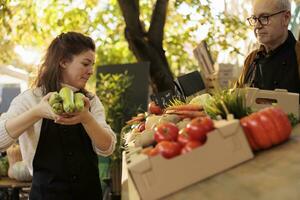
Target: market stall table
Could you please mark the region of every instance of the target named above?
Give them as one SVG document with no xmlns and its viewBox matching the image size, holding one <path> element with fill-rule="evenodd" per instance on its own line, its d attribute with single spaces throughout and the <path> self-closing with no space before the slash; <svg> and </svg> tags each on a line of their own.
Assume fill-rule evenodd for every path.
<svg viewBox="0 0 300 200">
<path fill-rule="evenodd" d="M 281 200 L 285 199 L 290 200 L 300 200 L 300 124 L 293 131 L 290 140 L 269 150 L 259 152 L 255 154 L 255 158 L 224 172 L 202 181 L 187 187 L 164 198 L 166 200 L 180 200 L 184 199 L 195 200 L 251 200 L 255 199 L 256 200 Z M 122 200 L 139 200 L 138 194 L 131 179 L 128 176 L 125 162 L 123 162 L 122 183 Z"/>
<path fill-rule="evenodd" d="M 0 189 L 6 189 L 8 190 L 9 198 L 11 200 L 18 200 L 19 198 L 19 194 L 21 189 L 25 188 L 29 188 L 31 186 L 31 182 L 23 182 L 12 179 L 11 179 L 8 177 L 1 177 L 0 180 Z"/>
</svg>

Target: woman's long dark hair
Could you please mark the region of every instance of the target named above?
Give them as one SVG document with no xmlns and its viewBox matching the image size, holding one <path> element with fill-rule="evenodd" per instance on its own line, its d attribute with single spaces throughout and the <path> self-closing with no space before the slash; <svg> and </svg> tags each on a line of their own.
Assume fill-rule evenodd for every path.
<svg viewBox="0 0 300 200">
<path fill-rule="evenodd" d="M 41 87 L 42 91 L 45 96 L 48 92 L 59 91 L 61 87 L 62 79 L 62 71 L 60 65 L 60 61 L 72 61 L 73 57 L 82 53 L 86 51 L 91 50 L 95 52 L 95 44 L 93 40 L 89 37 L 77 32 L 66 32 L 68 33 L 63 33 L 58 36 L 53 40 L 48 48 L 42 64 L 39 70 L 38 75 L 34 83 L 34 86 Z M 87 92 L 84 88 L 80 88 L 81 92 L 87 94 Z"/>
</svg>

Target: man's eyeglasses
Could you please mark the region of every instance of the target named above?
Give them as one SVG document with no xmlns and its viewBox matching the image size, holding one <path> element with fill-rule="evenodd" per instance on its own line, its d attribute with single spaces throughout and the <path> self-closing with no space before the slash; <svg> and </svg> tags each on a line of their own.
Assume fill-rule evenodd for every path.
<svg viewBox="0 0 300 200">
<path fill-rule="evenodd" d="M 248 18 L 247 19 L 247 20 L 251 26 L 255 26 L 258 21 L 261 25 L 268 25 L 269 23 L 269 18 L 273 16 L 277 15 L 281 13 L 286 12 L 286 10 L 283 10 L 269 15 L 263 15 L 259 17 L 253 16 L 252 16 Z"/>
</svg>

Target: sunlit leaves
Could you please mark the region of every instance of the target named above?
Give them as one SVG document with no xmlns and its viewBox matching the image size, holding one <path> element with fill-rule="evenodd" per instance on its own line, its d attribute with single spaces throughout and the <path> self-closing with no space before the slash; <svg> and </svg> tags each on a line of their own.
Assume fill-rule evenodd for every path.
<svg viewBox="0 0 300 200">
<path fill-rule="evenodd" d="M 127 97 L 126 92 L 131 85 L 132 84 L 133 76 L 130 76 L 126 70 L 124 73 L 112 74 L 105 74 L 99 73 L 99 81 L 96 92 L 104 106 L 106 107 L 106 116 L 109 124 L 114 128 L 117 133 L 119 133 L 121 129 L 124 124 L 124 113 L 126 98 Z"/>
<path fill-rule="evenodd" d="M 99 82 L 97 86 L 96 93 L 100 99 L 105 109 L 106 113 L 105 112 L 106 119 L 109 124 L 115 132 L 118 139 L 117 140 L 116 150 L 114 152 L 111 157 L 113 161 L 115 159 L 121 158 L 121 154 L 122 150 L 120 148 L 120 133 L 122 128 L 125 124 L 124 112 L 126 113 L 126 109 L 128 106 L 128 90 L 132 84 L 133 79 L 134 77 L 128 74 L 128 70 L 123 73 L 111 74 L 104 74 L 100 73 L 98 78 Z M 132 113 L 127 113 L 128 115 Z"/>
<path fill-rule="evenodd" d="M 97 0 L 84 0 L 85 4 L 89 7 L 93 7 L 97 6 L 97 5 L 99 1 Z"/>
<path fill-rule="evenodd" d="M 0 42 L 0 62 L 14 62 L 19 57 L 14 54 L 13 46 L 17 44 L 24 46 L 32 46 L 44 50 L 52 39 L 61 32 L 72 31 L 79 31 L 91 35 L 97 44 L 97 65 L 120 63 L 136 62 L 136 60 L 128 48 L 128 44 L 124 37 L 124 33 L 125 23 L 118 4 L 117 0 L 82 0 L 82 2 L 76 1 L 38 0 L 16 1 L 2 0 L 0 4 L 0 17 L 1 24 L 0 35 L 2 39 Z M 199 69 L 192 54 L 192 50 L 199 43 L 201 39 L 206 39 L 216 57 L 219 51 L 223 49 L 228 49 L 237 54 L 240 50 L 234 46 L 235 41 L 246 39 L 245 33 L 248 27 L 243 23 L 237 17 L 226 15 L 222 13 L 218 16 L 213 16 L 209 0 L 169 0 L 169 4 L 163 43 L 170 66 L 175 75 L 181 74 L 191 70 Z M 140 4 L 140 18 L 144 25 L 146 30 L 149 28 L 152 12 L 157 0 L 139 0 Z M 29 70 L 33 66 L 28 66 Z"/>
</svg>

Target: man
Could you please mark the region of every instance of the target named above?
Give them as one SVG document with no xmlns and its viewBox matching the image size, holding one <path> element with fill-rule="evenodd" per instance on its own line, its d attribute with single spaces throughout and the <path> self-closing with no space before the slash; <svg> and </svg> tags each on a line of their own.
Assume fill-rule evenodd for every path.
<svg viewBox="0 0 300 200">
<path fill-rule="evenodd" d="M 300 73 L 299 69 L 300 67 L 300 42 L 296 41 L 292 33 L 287 29 L 291 18 L 291 5 L 289 0 L 254 0 L 253 5 L 253 15 L 247 19 L 250 25 L 253 26 L 255 36 L 260 44 L 260 48 L 250 53 L 245 61 L 242 73 L 236 84 L 236 87 L 250 86 L 268 90 L 273 90 L 277 88 L 286 89 L 290 92 L 299 93 L 300 91 L 300 79 L 299 81 Z"/>
</svg>

